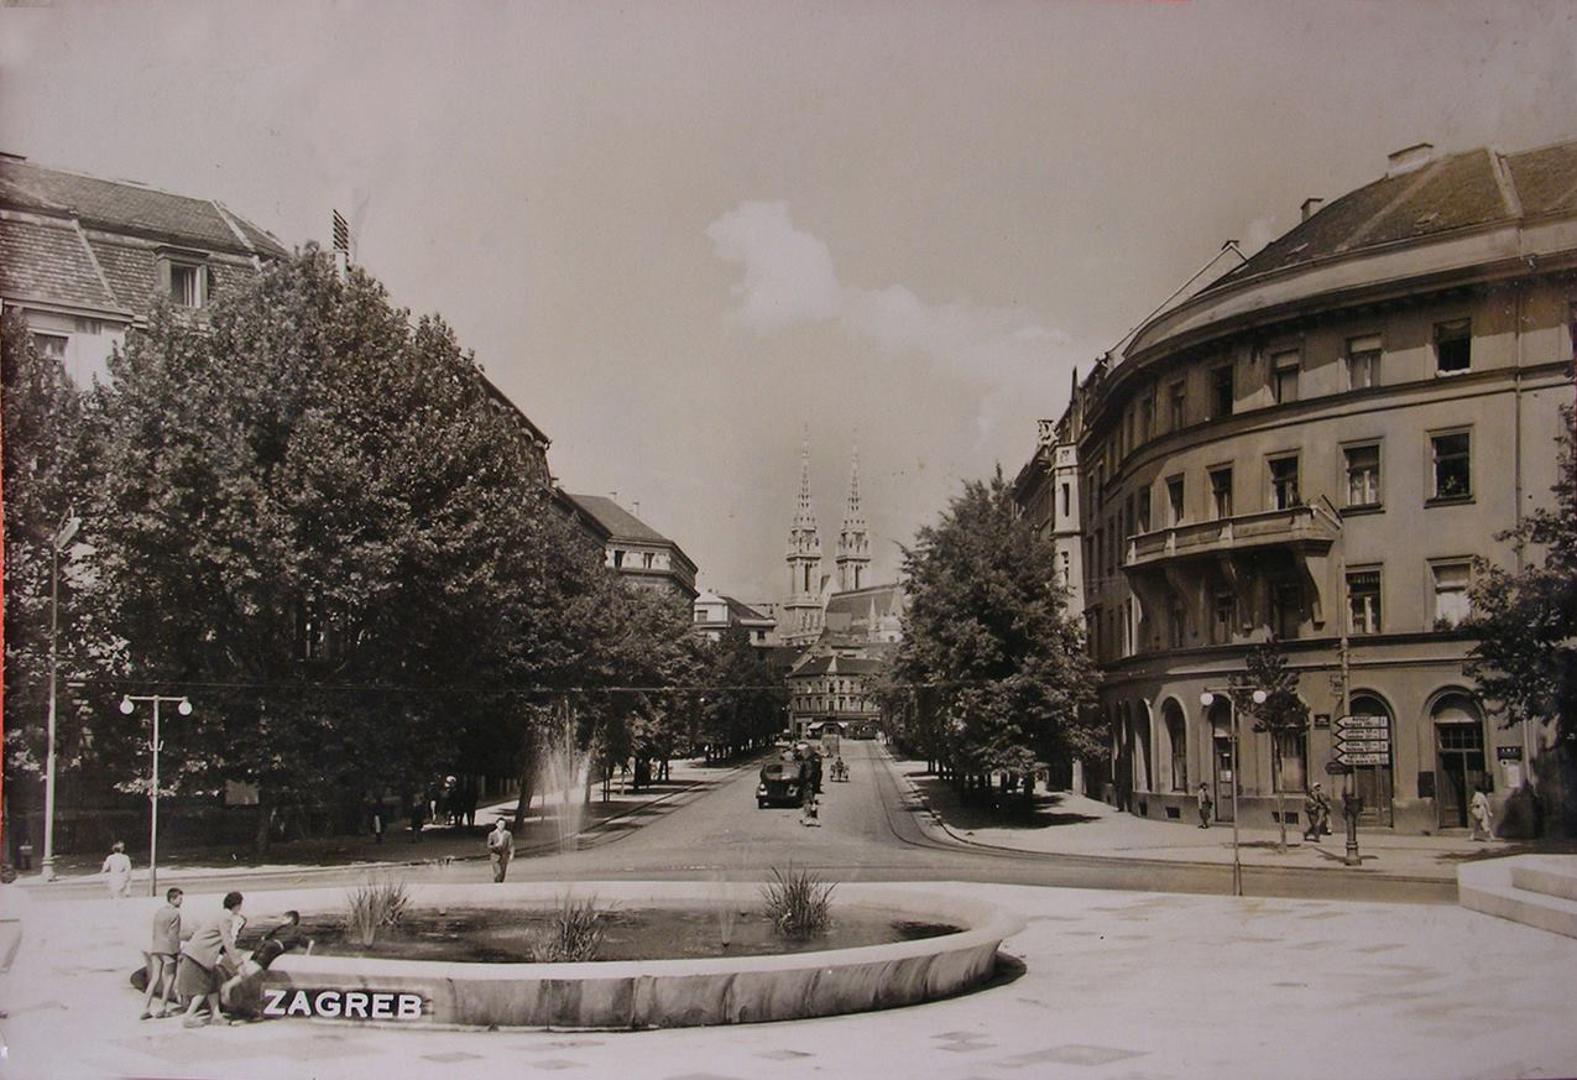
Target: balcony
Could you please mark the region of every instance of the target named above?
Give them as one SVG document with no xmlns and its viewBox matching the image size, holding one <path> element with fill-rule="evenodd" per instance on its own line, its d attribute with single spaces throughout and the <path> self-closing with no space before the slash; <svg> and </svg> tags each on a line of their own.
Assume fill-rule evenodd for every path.
<svg viewBox="0 0 1577 1080">
<path fill-rule="evenodd" d="M 1174 526 L 1130 538 L 1123 566 L 1124 571 L 1140 570 L 1159 566 L 1177 560 L 1235 554 L 1259 548 L 1279 548 L 1310 553 L 1327 551 L 1340 533 L 1340 520 L 1334 511 L 1323 505 L 1315 504 Z"/>
</svg>

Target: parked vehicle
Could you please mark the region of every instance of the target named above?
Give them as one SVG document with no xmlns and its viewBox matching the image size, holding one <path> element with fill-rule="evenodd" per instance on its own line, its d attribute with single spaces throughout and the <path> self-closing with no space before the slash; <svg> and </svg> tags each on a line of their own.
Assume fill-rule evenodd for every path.
<svg viewBox="0 0 1577 1080">
<path fill-rule="evenodd" d="M 796 807 L 800 805 L 805 785 L 805 778 L 802 763 L 797 761 L 772 762 L 761 769 L 757 792 L 758 809 L 775 805 Z"/>
</svg>

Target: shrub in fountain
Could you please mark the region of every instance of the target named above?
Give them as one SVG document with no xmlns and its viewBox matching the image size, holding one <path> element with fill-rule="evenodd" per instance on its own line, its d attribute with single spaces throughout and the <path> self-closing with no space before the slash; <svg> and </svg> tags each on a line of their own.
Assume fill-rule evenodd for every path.
<svg viewBox="0 0 1577 1080">
<path fill-rule="evenodd" d="M 601 945 L 605 929 L 603 922 L 605 912 L 597 908 L 595 896 L 579 901 L 567 896 L 562 898 L 545 934 L 532 948 L 537 962 L 579 962 L 595 960 Z"/>
<path fill-rule="evenodd" d="M 773 880 L 763 885 L 762 891 L 767 913 L 778 933 L 789 938 L 805 939 L 825 930 L 830 922 L 829 901 L 836 884 L 824 882 L 811 872 L 790 868 L 787 873 L 773 869 Z"/>
<path fill-rule="evenodd" d="M 397 925 L 403 916 L 409 903 L 408 889 L 405 882 L 398 880 L 370 881 L 348 892 L 346 903 L 346 933 L 348 938 L 365 947 L 373 944 L 380 929 Z"/>
</svg>

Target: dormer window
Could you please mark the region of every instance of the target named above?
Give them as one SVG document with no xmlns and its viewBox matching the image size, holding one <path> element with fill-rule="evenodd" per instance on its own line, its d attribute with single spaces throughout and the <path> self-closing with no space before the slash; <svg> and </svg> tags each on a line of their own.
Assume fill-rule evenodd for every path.
<svg viewBox="0 0 1577 1080">
<path fill-rule="evenodd" d="M 171 252 L 159 255 L 159 274 L 161 289 L 177 306 L 199 309 L 207 305 L 209 290 L 209 269 L 203 258 L 197 253 Z"/>
</svg>

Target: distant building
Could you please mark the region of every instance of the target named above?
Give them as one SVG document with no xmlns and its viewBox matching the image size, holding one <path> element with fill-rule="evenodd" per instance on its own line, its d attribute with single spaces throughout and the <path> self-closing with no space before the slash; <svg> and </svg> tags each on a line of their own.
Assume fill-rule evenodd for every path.
<svg viewBox="0 0 1577 1080">
<path fill-rule="evenodd" d="M 810 496 L 808 446 L 803 447 L 798 509 L 791 525 L 786 561 L 790 572 L 790 594 L 783 604 L 777 632 L 782 643 L 800 650 L 789 671 L 791 728 L 798 738 L 834 723 L 843 733 L 873 734 L 882 714 L 874 690 L 902 636 L 904 595 L 899 585 L 870 583 L 870 535 L 861 507 L 857 450 L 851 466 L 850 483 L 835 558 L 836 576 L 821 573 L 821 542 Z"/>
<path fill-rule="evenodd" d="M 751 643 L 764 649 L 775 644 L 775 620 L 770 616 L 734 598 L 703 589 L 694 600 L 694 629 L 697 634 L 714 642 L 720 640 L 725 630 L 736 627 L 744 629 L 749 635 Z"/>
<path fill-rule="evenodd" d="M 652 528 L 608 498 L 602 496 L 565 494 L 580 512 L 583 521 L 594 529 L 603 541 L 606 563 L 636 585 L 664 590 L 691 602 L 697 597 L 696 566 L 677 544 Z"/>
<path fill-rule="evenodd" d="M 873 737 L 880 723 L 881 708 L 874 690 L 877 681 L 888 668 L 891 647 L 829 636 L 808 648 L 788 673 L 791 728 L 795 738 L 818 735 L 830 729 L 841 735 L 856 737 Z"/>
<path fill-rule="evenodd" d="M 200 320 L 210 304 L 259 274 L 265 262 L 288 254 L 272 235 L 213 200 L 169 193 L 125 180 L 107 180 L 34 164 L 17 155 L 0 154 L 0 306 L 25 314 L 38 350 L 61 361 L 75 382 L 84 387 L 105 374 L 108 357 L 130 329 L 144 323 L 152 301 L 162 296 Z"/>
<path fill-rule="evenodd" d="M 1501 727 L 1463 669 L 1473 641 L 1462 628 L 1477 556 L 1511 568 L 1518 557 L 1504 534 L 1547 498 L 1556 479 L 1560 405 L 1570 403 L 1577 318 L 1577 141 L 1511 154 L 1482 149 L 1440 157 L 1426 144 L 1393 154 L 1386 176 L 1330 202 L 1306 201 L 1302 222 L 1224 277 L 1156 314 L 1083 381 L 1016 486 L 1023 509 L 1061 536 L 1080 533 L 1066 572 L 1081 576 L 1089 646 L 1103 673 L 1099 704 L 1111 731 L 1110 799 L 1137 815 L 1188 820 L 1199 783 L 1210 785 L 1218 819 L 1231 815 L 1235 788 L 1243 821 L 1268 826 L 1280 792 L 1296 814 L 1299 795 L 1337 761 L 1341 728 L 1361 732 L 1345 739 L 1365 824 L 1426 833 L 1465 828 L 1473 791 L 1486 784 L 1497 801 L 1526 780 L 1547 736 L 1532 725 Z M 1238 777 L 1232 776 L 1233 717 L 1221 691 L 1254 645 L 1274 640 L 1286 653 L 1312 717 L 1308 730 L 1269 736 L 1240 725 Z"/>
</svg>

